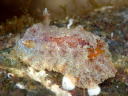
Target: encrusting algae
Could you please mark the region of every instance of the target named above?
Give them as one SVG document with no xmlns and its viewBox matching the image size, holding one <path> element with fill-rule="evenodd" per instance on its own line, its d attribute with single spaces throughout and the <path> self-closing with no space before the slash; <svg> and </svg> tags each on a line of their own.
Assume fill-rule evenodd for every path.
<svg viewBox="0 0 128 96">
<path fill-rule="evenodd" d="M 100 88 L 97 86 L 105 80 L 111 77 L 115 77 L 116 70 L 112 64 L 111 55 L 108 49 L 108 46 L 100 37 L 93 34 L 84 30 L 82 26 L 78 26 L 75 28 L 69 28 L 71 29 L 63 28 L 59 28 L 55 26 L 49 26 L 49 22 L 48 17 L 46 18 L 47 14 L 46 9 L 44 13 L 46 19 L 44 24 L 41 23 L 35 24 L 31 27 L 27 29 L 23 37 L 18 41 L 16 46 L 15 49 L 17 54 L 19 54 L 16 56 L 26 64 L 31 67 L 35 70 L 39 70 L 40 71 L 46 69 L 50 71 L 55 71 L 60 73 L 64 75 L 64 79 L 66 76 L 69 80 L 65 79 L 68 81 L 70 80 L 72 84 L 71 85 L 73 84 L 78 87 L 82 88 L 86 88 L 90 91 L 87 92 L 92 92 L 92 89 L 98 89 L 97 93 L 94 92 L 94 96 L 100 93 Z M 69 87 L 63 84 L 67 84 L 66 83 L 63 79 L 62 83 L 62 87 L 68 90 L 71 90 L 75 87 Z"/>
</svg>

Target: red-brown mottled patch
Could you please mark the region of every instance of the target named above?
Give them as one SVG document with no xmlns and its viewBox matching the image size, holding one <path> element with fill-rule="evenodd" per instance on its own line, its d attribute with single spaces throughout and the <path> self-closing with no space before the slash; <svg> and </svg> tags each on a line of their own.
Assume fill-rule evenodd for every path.
<svg viewBox="0 0 128 96">
<path fill-rule="evenodd" d="M 65 36 L 63 37 L 57 37 L 59 38 L 54 37 L 50 37 L 49 40 L 50 41 L 55 42 L 59 45 L 64 45 L 64 42 L 68 44 L 70 46 L 68 47 L 75 48 L 79 45 L 81 45 L 82 48 L 84 45 L 88 45 L 90 44 L 86 41 L 82 39 L 75 36 Z"/>
</svg>

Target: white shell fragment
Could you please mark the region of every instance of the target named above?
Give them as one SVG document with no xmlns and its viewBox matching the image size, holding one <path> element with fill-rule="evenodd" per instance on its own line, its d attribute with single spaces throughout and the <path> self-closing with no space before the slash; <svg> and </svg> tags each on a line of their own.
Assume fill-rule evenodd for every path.
<svg viewBox="0 0 128 96">
<path fill-rule="evenodd" d="M 68 20 L 70 21 L 69 22 L 67 26 L 67 30 L 68 28 L 69 30 L 72 25 L 74 20 L 72 18 Z"/>
<path fill-rule="evenodd" d="M 10 73 L 9 74 L 8 72 L 7 77 L 11 79 L 13 76 L 14 78 L 14 74 Z"/>
<path fill-rule="evenodd" d="M 24 85 L 20 83 L 16 83 L 15 87 L 21 89 L 25 89 L 25 86 Z"/>
<path fill-rule="evenodd" d="M 88 91 L 88 95 L 91 96 L 99 95 L 101 91 L 101 88 L 98 86 L 97 86 L 93 88 L 90 88 L 86 91 Z"/>
<path fill-rule="evenodd" d="M 65 76 L 64 76 L 62 80 L 62 88 L 66 90 L 73 90 L 75 88 L 75 84 L 74 86 L 73 81 L 71 81 L 71 79 Z"/>
</svg>

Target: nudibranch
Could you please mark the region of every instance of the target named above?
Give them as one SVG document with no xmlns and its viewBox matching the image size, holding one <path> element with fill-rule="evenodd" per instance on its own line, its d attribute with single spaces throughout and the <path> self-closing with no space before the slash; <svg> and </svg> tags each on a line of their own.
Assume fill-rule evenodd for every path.
<svg viewBox="0 0 128 96">
<path fill-rule="evenodd" d="M 49 14 L 48 14 L 46 9 L 45 8 L 44 15 L 45 23 L 41 23 L 35 24 L 31 27 L 27 29 L 24 35 L 17 43 L 15 48 L 18 55 L 17 56 L 26 64 L 36 70 L 42 70 L 46 69 L 50 71 L 60 72 L 64 76 L 62 80 L 62 87 L 65 89 L 69 90 L 73 90 L 76 86 L 82 88 L 86 88 L 88 89 L 88 93 L 90 96 L 99 94 L 101 89 L 98 85 L 99 84 L 103 82 L 105 80 L 111 77 L 114 77 L 116 73 L 116 70 L 112 62 L 110 52 L 109 52 L 107 43 L 98 36 L 86 31 L 81 27 L 83 26 L 78 26 L 74 28 L 70 28 L 70 26 L 67 28 L 59 28 L 55 26 L 50 26 L 49 23 L 50 23 L 48 18 Z"/>
</svg>

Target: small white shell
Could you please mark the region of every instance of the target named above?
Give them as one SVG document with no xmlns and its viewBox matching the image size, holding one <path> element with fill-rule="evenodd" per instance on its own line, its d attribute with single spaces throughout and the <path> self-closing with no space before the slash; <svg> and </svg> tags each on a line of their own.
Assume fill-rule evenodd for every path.
<svg viewBox="0 0 128 96">
<path fill-rule="evenodd" d="M 25 89 L 25 86 L 24 85 L 20 83 L 16 83 L 15 87 L 19 88 L 20 89 Z"/>
<path fill-rule="evenodd" d="M 72 18 L 68 20 L 70 21 L 69 22 L 67 26 L 67 30 L 68 28 L 69 30 L 72 25 L 74 20 Z"/>
<path fill-rule="evenodd" d="M 94 96 L 100 94 L 101 90 L 102 89 L 98 86 L 94 87 L 96 88 L 90 88 L 86 91 L 88 91 L 88 95 L 90 96 Z"/>
<path fill-rule="evenodd" d="M 62 80 L 62 85 L 63 89 L 68 90 L 73 90 L 75 87 L 75 83 L 74 85 L 70 78 L 66 77 L 65 75 Z"/>
</svg>

